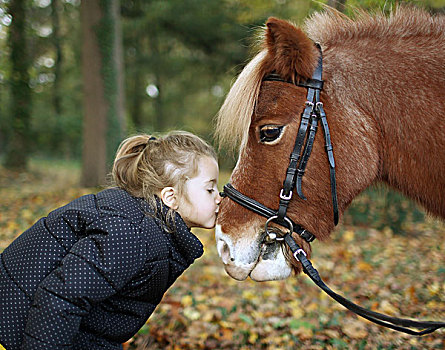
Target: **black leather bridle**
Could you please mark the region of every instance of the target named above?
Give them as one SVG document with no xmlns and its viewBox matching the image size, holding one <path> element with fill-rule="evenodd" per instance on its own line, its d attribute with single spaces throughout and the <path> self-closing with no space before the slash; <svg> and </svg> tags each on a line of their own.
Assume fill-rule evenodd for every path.
<svg viewBox="0 0 445 350">
<path fill-rule="evenodd" d="M 330 289 L 323 281 L 318 272 L 307 258 L 306 253 L 296 242 L 292 236 L 293 231 L 308 243 L 316 239 L 314 235 L 296 223 L 286 216 L 288 206 L 292 197 L 294 187 L 300 199 L 306 199 L 302 191 L 302 180 L 312 149 L 319 120 L 321 123 L 325 140 L 325 147 L 328 158 L 330 170 L 331 195 L 333 206 L 334 225 L 338 224 L 338 211 L 334 157 L 327 120 L 320 97 L 320 93 L 323 87 L 322 72 L 322 53 L 321 48 L 317 43 L 316 45 L 320 53 L 317 67 L 311 79 L 301 80 L 295 82 L 282 79 L 279 75 L 271 74 L 265 77 L 262 81 L 273 81 L 284 82 L 307 88 L 308 92 L 304 110 L 301 116 L 300 124 L 283 185 L 279 195 L 280 200 L 278 210 L 271 209 L 238 191 L 229 183 L 224 186 L 221 196 L 229 198 L 240 205 L 266 218 L 265 231 L 269 240 L 284 241 L 292 252 L 294 258 L 302 264 L 303 270 L 311 279 L 314 283 L 335 300 L 354 313 L 377 324 L 402 332 L 413 335 L 423 335 L 431 333 L 440 328 L 445 327 L 445 322 L 427 321 L 418 321 L 393 317 L 371 311 L 353 303 Z M 271 221 L 287 228 L 288 232 L 281 237 L 274 232 L 269 231 L 268 226 Z M 415 331 L 408 328 L 420 329 L 420 331 Z"/>
</svg>

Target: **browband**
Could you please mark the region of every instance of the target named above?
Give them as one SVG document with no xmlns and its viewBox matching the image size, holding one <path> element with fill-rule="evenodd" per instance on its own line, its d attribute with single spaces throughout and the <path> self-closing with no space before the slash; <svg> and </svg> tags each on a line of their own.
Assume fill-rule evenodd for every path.
<svg viewBox="0 0 445 350">
<path fill-rule="evenodd" d="M 283 82 L 291 84 L 302 87 L 315 89 L 318 90 L 322 90 L 324 82 L 321 80 L 309 78 L 305 79 L 301 79 L 297 81 L 286 80 L 282 78 L 277 74 L 276 73 L 272 73 L 263 78 L 263 81 L 274 81 Z"/>
</svg>

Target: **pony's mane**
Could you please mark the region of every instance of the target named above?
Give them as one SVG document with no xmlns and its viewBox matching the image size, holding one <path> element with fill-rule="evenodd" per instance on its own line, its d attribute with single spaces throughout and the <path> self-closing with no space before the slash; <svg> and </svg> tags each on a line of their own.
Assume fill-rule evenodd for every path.
<svg viewBox="0 0 445 350">
<path fill-rule="evenodd" d="M 415 36 L 428 36 L 432 37 L 443 36 L 445 32 L 445 17 L 441 15 L 433 16 L 426 11 L 412 6 L 404 5 L 406 6 L 398 6 L 387 15 L 382 11 L 371 14 L 356 8 L 354 20 L 337 11 L 333 10 L 315 13 L 305 21 L 304 30 L 313 41 L 318 42 L 327 47 L 344 42 L 351 39 L 358 40 L 364 38 L 384 38 L 387 40 L 393 38 L 403 38 Z"/>
<path fill-rule="evenodd" d="M 421 36 L 437 37 L 445 35 L 445 16 L 432 16 L 426 11 L 410 6 L 398 6 L 387 16 L 383 12 L 371 14 L 356 9 L 355 20 L 333 9 L 328 7 L 322 12 L 316 12 L 305 21 L 304 29 L 310 39 L 321 44 L 323 48 L 343 43 L 349 39 L 358 39 L 369 37 L 379 38 Z M 257 102 L 260 86 L 265 73 L 265 60 L 268 51 L 263 46 L 258 53 L 244 68 L 232 86 L 224 102 L 217 115 L 215 136 L 220 146 L 225 146 L 230 149 L 234 149 L 238 146 L 242 149 L 246 143 L 252 115 Z M 265 37 L 266 27 L 261 37 Z"/>
</svg>

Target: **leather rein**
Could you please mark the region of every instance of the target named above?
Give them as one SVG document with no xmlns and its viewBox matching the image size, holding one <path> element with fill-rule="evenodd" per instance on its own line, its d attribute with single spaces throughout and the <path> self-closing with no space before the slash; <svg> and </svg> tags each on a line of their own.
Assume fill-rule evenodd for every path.
<svg viewBox="0 0 445 350">
<path fill-rule="evenodd" d="M 293 195 L 294 187 L 299 197 L 306 200 L 302 190 L 302 180 L 311 152 L 319 121 L 322 126 L 330 170 L 331 195 L 333 207 L 334 225 L 338 223 L 338 211 L 334 155 L 326 115 L 323 108 L 323 104 L 320 100 L 320 93 L 323 87 L 322 72 L 322 53 L 321 48 L 317 43 L 316 45 L 320 53 L 317 67 L 311 79 L 296 82 L 285 80 L 275 74 L 271 74 L 265 77 L 262 81 L 275 81 L 288 83 L 307 88 L 308 92 L 304 110 L 301 116 L 300 124 L 293 150 L 290 156 L 289 164 L 280 194 L 279 210 L 274 210 L 239 192 L 229 183 L 224 186 L 221 196 L 229 198 L 238 204 L 266 218 L 265 231 L 270 241 L 281 241 L 287 244 L 292 252 L 294 258 L 302 264 L 303 270 L 313 282 L 332 298 L 349 310 L 366 319 L 379 325 L 409 334 L 419 336 L 431 333 L 438 329 L 445 327 L 445 322 L 427 321 L 421 321 L 392 317 L 363 308 L 331 290 L 323 281 L 318 272 L 307 257 L 306 253 L 292 237 L 293 231 L 310 244 L 316 238 L 313 234 L 294 222 L 286 215 L 288 206 Z M 274 222 L 288 229 L 287 233 L 282 236 L 268 230 L 269 222 Z M 421 329 L 416 331 L 409 328 Z"/>
</svg>

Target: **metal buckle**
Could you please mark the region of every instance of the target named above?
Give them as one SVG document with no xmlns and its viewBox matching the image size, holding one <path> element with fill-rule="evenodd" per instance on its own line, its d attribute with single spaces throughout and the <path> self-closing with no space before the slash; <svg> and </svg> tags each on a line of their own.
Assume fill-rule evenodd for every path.
<svg viewBox="0 0 445 350">
<path fill-rule="evenodd" d="M 268 226 L 270 222 L 278 218 L 278 215 L 274 215 L 267 219 L 265 226 L 265 231 L 268 236 L 270 240 L 283 241 L 284 241 L 284 237 L 279 237 L 275 232 L 271 232 L 268 230 Z M 293 225 L 289 218 L 285 217 L 284 216 L 284 220 L 288 223 L 290 232 L 291 234 L 293 231 Z"/>
<path fill-rule="evenodd" d="M 289 200 L 292 198 L 292 194 L 293 194 L 291 190 L 288 196 L 284 196 L 283 193 L 284 189 L 281 189 L 279 197 L 284 200 Z"/>
<path fill-rule="evenodd" d="M 306 257 L 307 257 L 307 255 L 305 251 L 301 248 L 297 249 L 293 254 L 294 258 L 298 261 L 300 262 L 300 261 L 297 256 L 297 255 L 301 253 Z"/>
</svg>

